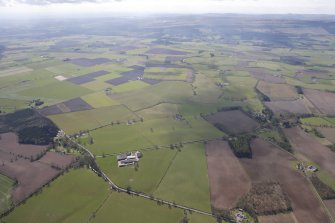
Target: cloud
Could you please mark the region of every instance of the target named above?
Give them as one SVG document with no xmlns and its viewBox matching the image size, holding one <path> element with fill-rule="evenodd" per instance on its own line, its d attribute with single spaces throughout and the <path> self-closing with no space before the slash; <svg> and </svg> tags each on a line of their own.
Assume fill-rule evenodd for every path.
<svg viewBox="0 0 335 223">
<path fill-rule="evenodd" d="M 0 5 L 7 6 L 11 6 L 19 4 L 34 5 L 40 5 L 59 4 L 72 4 L 89 3 L 87 2 L 94 3 L 103 3 L 116 1 L 123 1 L 121 0 L 0 0 Z"/>
</svg>

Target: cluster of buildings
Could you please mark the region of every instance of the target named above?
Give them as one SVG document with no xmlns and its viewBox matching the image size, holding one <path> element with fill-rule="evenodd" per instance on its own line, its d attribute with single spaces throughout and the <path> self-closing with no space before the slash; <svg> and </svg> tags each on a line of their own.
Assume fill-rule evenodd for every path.
<svg viewBox="0 0 335 223">
<path fill-rule="evenodd" d="M 133 165 L 139 162 L 140 158 L 142 158 L 143 154 L 141 152 L 137 151 L 135 152 L 133 152 L 121 154 L 117 155 L 117 157 L 118 167 L 122 167 L 130 165 Z"/>
</svg>

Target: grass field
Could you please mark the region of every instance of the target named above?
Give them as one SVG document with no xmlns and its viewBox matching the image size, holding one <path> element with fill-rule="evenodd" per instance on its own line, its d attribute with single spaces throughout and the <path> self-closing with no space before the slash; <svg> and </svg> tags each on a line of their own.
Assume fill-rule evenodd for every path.
<svg viewBox="0 0 335 223">
<path fill-rule="evenodd" d="M 13 180 L 3 175 L 0 175 L 0 213 L 2 213 L 10 208 L 11 202 L 12 204 L 11 197 L 11 192 L 12 188 L 13 188 L 14 182 Z"/>
<path fill-rule="evenodd" d="M 203 139 L 221 138 L 224 134 L 218 130 L 213 126 L 209 123 L 204 120 L 200 117 L 190 117 L 185 117 L 185 120 L 179 121 L 172 118 L 158 119 L 148 120 L 134 126 L 144 137 L 148 139 L 155 145 L 166 145 L 178 143 Z"/>
<path fill-rule="evenodd" d="M 118 185 L 125 188 L 129 187 L 133 190 L 137 191 L 141 191 L 152 195 L 157 188 L 161 180 L 166 172 L 172 161 L 178 153 L 176 150 L 164 149 L 158 149 L 160 150 L 144 151 L 137 170 L 132 166 L 125 167 L 119 168 L 117 165 L 116 156 L 111 156 L 103 158 L 97 158 L 98 164 L 107 175 Z"/>
<path fill-rule="evenodd" d="M 92 81 L 81 85 L 81 86 L 89 89 L 93 91 L 102 91 L 106 89 L 111 87 L 111 85 L 109 85 L 109 84 L 99 80 L 94 80 Z"/>
<path fill-rule="evenodd" d="M 256 79 L 249 77 L 230 76 L 226 78 L 230 84 L 226 89 L 226 90 L 223 95 L 223 99 L 227 100 L 238 101 L 244 101 L 243 106 L 248 108 L 254 111 L 261 111 L 264 107 L 258 97 L 257 94 L 254 89 L 257 83 Z"/>
<path fill-rule="evenodd" d="M 114 93 L 118 93 L 130 91 L 141 89 L 146 87 L 150 86 L 150 85 L 142 81 L 129 81 L 129 82 L 116 86 L 112 87 L 112 92 Z"/>
<path fill-rule="evenodd" d="M 335 126 L 335 118 L 319 117 L 310 117 L 308 118 L 302 118 L 300 119 L 301 123 L 305 125 L 318 126 Z"/>
<path fill-rule="evenodd" d="M 135 223 L 143 222 L 148 223 L 172 223 L 177 222 L 182 219 L 183 215 L 183 211 L 176 209 L 171 209 L 167 206 L 159 206 L 154 202 L 137 197 L 132 197 L 128 195 L 124 194 L 112 193 L 110 197 L 98 212 L 97 212 L 95 217 L 89 222 L 96 223 L 118 222 Z"/>
<path fill-rule="evenodd" d="M 207 169 L 204 145 L 203 143 L 198 143 L 184 146 L 174 159 L 154 194 L 157 197 L 173 201 L 179 204 L 181 204 L 202 210 L 207 211 L 211 210 Z"/>
<path fill-rule="evenodd" d="M 116 105 L 116 106 L 103 107 L 95 109 L 77 112 L 66 113 L 62 114 L 49 116 L 50 119 L 68 134 L 78 133 L 80 130 L 84 130 L 93 129 L 105 125 L 109 124 L 112 122 L 122 121 L 124 122 L 137 117 L 133 113 L 123 106 Z"/>
<path fill-rule="evenodd" d="M 131 109 L 135 111 L 150 107 L 158 104 L 164 102 L 177 103 L 185 101 L 188 98 L 192 96 L 191 86 L 185 82 L 163 82 L 155 85 L 149 86 L 145 88 L 111 96 L 112 98 L 117 100 L 126 105 Z"/>
<path fill-rule="evenodd" d="M 55 80 L 54 82 L 49 84 L 43 85 L 38 85 L 32 88 L 18 92 L 19 95 L 26 96 L 33 98 L 52 99 L 57 99 L 64 100 L 74 98 L 80 96 L 82 96 L 91 92 L 90 90 L 68 82 L 59 82 Z"/>
<path fill-rule="evenodd" d="M 103 154 L 118 153 L 127 151 L 131 151 L 153 146 L 153 144 L 147 139 L 141 135 L 141 134 L 134 125 L 130 126 L 122 124 L 124 125 L 115 125 L 99 129 L 90 133 L 94 140 L 94 144 L 88 146 L 91 152 L 95 154 Z"/>
<path fill-rule="evenodd" d="M 109 194 L 109 189 L 106 183 L 102 179 L 97 177 L 94 173 L 86 169 L 80 169 L 76 170 L 73 170 L 58 179 L 48 187 L 43 189 L 42 193 L 29 199 L 26 203 L 18 207 L 7 217 L 2 221 L 6 222 L 17 223 L 22 222 L 22 218 L 27 223 L 79 223 L 86 222 L 90 216 Z"/>
<path fill-rule="evenodd" d="M 23 100 L 19 100 L 4 98 L 0 98 L 0 110 L 3 112 L 12 112 L 18 109 L 24 108 L 28 106 L 28 102 Z"/>
<path fill-rule="evenodd" d="M 91 94 L 80 97 L 94 108 L 106 107 L 115 105 L 119 105 L 119 103 L 117 101 L 113 100 L 109 97 L 103 92 L 96 92 Z"/>
</svg>

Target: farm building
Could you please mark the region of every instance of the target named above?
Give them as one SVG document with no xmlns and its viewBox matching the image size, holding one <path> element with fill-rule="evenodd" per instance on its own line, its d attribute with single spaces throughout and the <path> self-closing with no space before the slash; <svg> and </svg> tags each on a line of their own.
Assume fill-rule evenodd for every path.
<svg viewBox="0 0 335 223">
<path fill-rule="evenodd" d="M 119 167 L 127 166 L 129 165 L 133 165 L 138 162 L 139 162 L 139 159 L 143 156 L 141 152 L 137 151 L 134 153 L 121 154 L 117 155 L 118 168 Z"/>
</svg>

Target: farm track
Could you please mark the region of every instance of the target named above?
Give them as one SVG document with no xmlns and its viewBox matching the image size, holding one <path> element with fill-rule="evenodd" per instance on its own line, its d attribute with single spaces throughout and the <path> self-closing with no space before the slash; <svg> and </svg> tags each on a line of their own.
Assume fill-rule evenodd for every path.
<svg viewBox="0 0 335 223">
<path fill-rule="evenodd" d="M 212 213 L 189 207 L 182 205 L 177 204 L 174 202 L 169 201 L 161 199 L 155 198 L 153 196 L 140 192 L 138 192 L 127 189 L 120 187 L 117 185 L 102 171 L 100 169 L 97 164 L 95 163 L 97 167 L 99 169 L 95 170 L 96 169 L 91 168 L 92 171 L 99 175 L 100 174 L 103 179 L 107 182 L 109 183 L 111 189 L 115 190 L 119 192 L 127 193 L 127 194 L 136 196 L 141 197 L 145 199 L 151 200 L 154 202 L 158 202 L 162 204 L 166 204 L 166 205 L 177 208 L 187 211 L 191 213 L 192 212 L 204 215 L 213 217 L 217 217 Z M 91 152 L 82 145 L 73 140 L 68 136 L 65 137 L 73 143 L 74 143 L 86 152 L 94 161 L 95 162 L 95 157 Z M 227 219 L 222 219 L 230 223 L 236 223 L 233 221 L 231 221 Z M 205 141 L 203 140 L 197 140 L 200 141 Z"/>
</svg>

